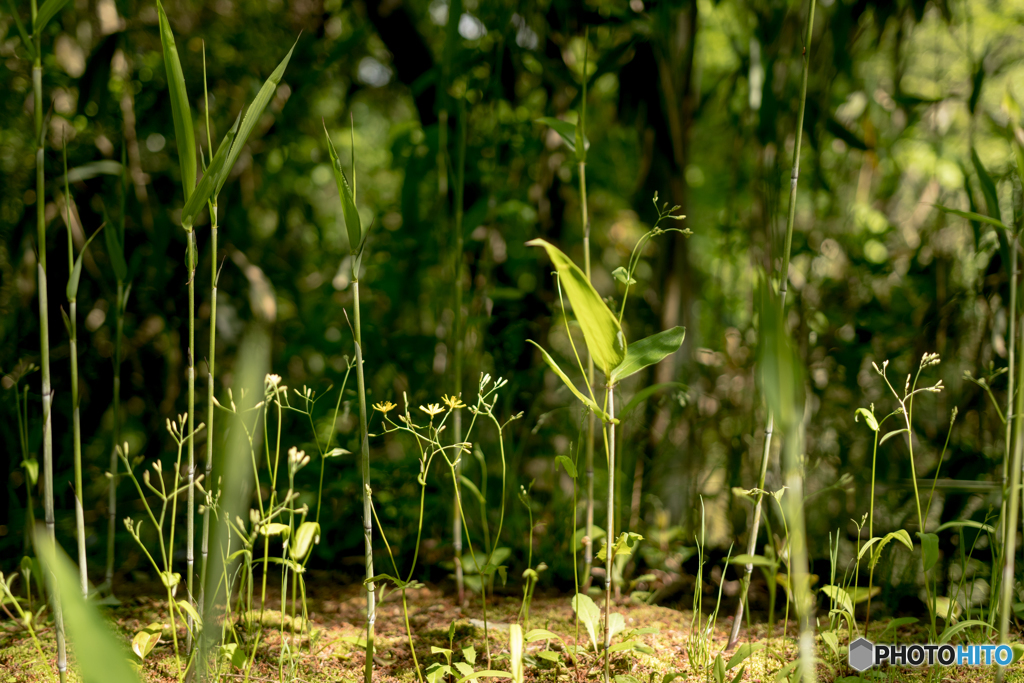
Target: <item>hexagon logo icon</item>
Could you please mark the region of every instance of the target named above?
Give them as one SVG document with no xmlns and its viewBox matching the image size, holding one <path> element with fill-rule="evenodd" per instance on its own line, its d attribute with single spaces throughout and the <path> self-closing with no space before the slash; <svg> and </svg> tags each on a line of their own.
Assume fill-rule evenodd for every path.
<svg viewBox="0 0 1024 683">
<path fill-rule="evenodd" d="M 874 665 L 874 646 L 871 642 L 864 638 L 859 638 L 850 644 L 848 660 L 850 667 L 859 672 L 864 671 Z"/>
</svg>

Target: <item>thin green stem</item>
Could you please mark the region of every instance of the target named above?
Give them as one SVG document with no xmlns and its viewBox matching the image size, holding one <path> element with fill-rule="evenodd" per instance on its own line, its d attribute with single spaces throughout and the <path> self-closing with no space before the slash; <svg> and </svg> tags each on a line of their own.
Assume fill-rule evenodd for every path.
<svg viewBox="0 0 1024 683">
<path fill-rule="evenodd" d="M 458 122 L 457 159 L 455 193 L 455 224 L 454 277 L 455 299 L 454 322 L 454 387 L 456 400 L 461 398 L 462 388 L 464 334 L 463 307 L 464 215 L 465 163 L 467 128 L 465 102 L 460 99 Z M 465 599 L 462 560 L 462 521 L 460 515 L 453 513 L 453 548 L 458 599 L 461 606 Z M 453 436 L 455 443 L 462 443 L 462 423 L 460 411 L 455 411 L 453 418 Z M 460 486 L 461 458 L 456 461 L 454 486 Z"/>
<path fill-rule="evenodd" d="M 121 443 L 121 406 L 120 402 L 121 380 L 121 365 L 125 290 L 123 281 L 118 280 L 115 308 L 115 318 L 113 395 L 114 445 L 111 451 L 108 488 L 108 536 L 105 579 L 105 584 L 113 595 L 113 571 L 115 555 L 116 506 L 116 495 L 118 472 L 117 448 Z"/>
<path fill-rule="evenodd" d="M 354 324 L 357 385 L 359 396 L 360 426 L 360 453 L 363 489 L 363 516 L 365 563 L 366 580 L 374 577 L 372 538 L 372 509 L 366 401 L 366 391 L 363 365 L 358 265 L 354 265 L 352 274 L 354 299 Z M 366 593 L 366 610 L 367 628 L 364 674 L 364 683 L 372 683 L 374 642 L 375 610 L 375 589 L 372 582 L 368 582 L 365 587 Z M 358 264 L 360 259 L 356 258 L 353 264 Z"/>
</svg>

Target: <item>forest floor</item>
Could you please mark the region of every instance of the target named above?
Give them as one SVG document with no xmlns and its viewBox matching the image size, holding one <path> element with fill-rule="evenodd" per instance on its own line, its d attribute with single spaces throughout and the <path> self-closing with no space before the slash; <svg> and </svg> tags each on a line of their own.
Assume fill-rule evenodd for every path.
<svg viewBox="0 0 1024 683">
<path fill-rule="evenodd" d="M 287 681 L 298 683 L 361 682 L 364 668 L 365 602 L 357 585 L 325 591 L 321 586 L 308 598 L 311 626 L 307 634 L 294 636 L 294 669 L 288 664 L 287 649 L 282 666 L 282 635 L 278 627 L 264 628 L 249 682 Z M 487 666 L 481 604 L 475 594 L 464 609 L 452 596 L 429 586 L 407 592 L 409 619 L 419 665 L 424 671 L 434 662 L 444 662 L 443 654 L 432 654 L 432 647 L 448 648 L 450 628 L 454 621 L 453 662 L 464 662 L 463 648 L 475 647 L 476 669 L 509 670 L 509 625 L 518 622 L 521 600 L 510 596 L 488 599 L 488 626 L 491 666 Z M 653 627 L 657 632 L 634 636 L 653 655 L 629 649 L 612 655 L 612 676 L 630 676 L 616 683 L 668 683 L 666 677 L 675 682 L 717 680 L 710 668 L 701 670 L 688 659 L 692 612 L 622 600 L 614 608 L 624 617 L 626 630 Z M 873 669 L 859 676 L 826 648 L 818 638 L 818 681 L 830 683 L 854 683 L 860 681 L 960 683 L 993 679 L 994 667 L 922 668 L 905 667 Z M 377 612 L 374 680 L 380 683 L 412 683 L 417 680 L 404 623 L 400 592 L 389 590 Z M 50 662 L 42 663 L 26 631 L 13 622 L 0 623 L 0 683 L 58 681 L 52 658 L 55 654 L 55 636 L 50 624 L 39 635 Z M 726 683 L 775 683 L 778 670 L 796 658 L 795 624 L 789 619 L 788 637 L 782 638 L 781 617 L 771 638 L 766 623 L 756 623 L 744 630 L 740 642 L 765 645 L 744 662 L 743 674 L 736 680 L 739 665 L 725 676 Z M 525 645 L 525 681 L 531 682 L 573 683 L 602 680 L 603 661 L 593 654 L 581 655 L 578 670 L 557 641 L 540 641 Z M 159 588 L 128 583 L 120 594 L 121 606 L 105 608 L 128 647 L 134 633 L 166 615 L 166 603 L 156 599 Z M 571 644 L 575 638 L 576 626 L 569 596 L 535 596 L 527 629 L 546 628 Z M 141 680 L 153 683 L 178 680 L 170 637 L 162 639 L 139 668 Z M 721 651 L 726 663 L 735 650 L 724 652 L 733 617 L 722 615 L 712 629 L 711 658 Z M 918 624 L 898 629 L 897 643 L 927 642 L 927 636 Z M 241 671 L 224 662 L 220 681 L 244 681 Z M 1024 663 L 1008 668 L 1008 683 L 1024 683 Z M 69 681 L 75 683 L 73 646 L 69 648 Z M 888 622 L 881 620 L 871 623 L 871 635 L 877 636 Z M 544 650 L 558 651 L 557 664 L 537 654 Z M 580 645 L 591 646 L 583 624 L 579 628 Z M 279 597 L 276 593 L 267 601 L 277 608 Z M 283 642 L 291 643 L 292 636 L 286 631 Z M 600 606 L 604 596 L 594 596 Z"/>
</svg>

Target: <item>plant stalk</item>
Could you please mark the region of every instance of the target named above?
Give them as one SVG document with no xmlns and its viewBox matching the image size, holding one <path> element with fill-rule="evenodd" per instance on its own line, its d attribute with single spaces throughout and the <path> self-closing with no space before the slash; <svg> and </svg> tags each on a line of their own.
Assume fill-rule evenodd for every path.
<svg viewBox="0 0 1024 683">
<path fill-rule="evenodd" d="M 211 202 L 210 210 L 211 222 L 211 268 L 210 331 L 208 369 L 208 389 L 207 396 L 208 406 L 206 427 L 207 437 L 206 446 L 205 479 L 207 490 L 212 491 L 214 400 L 214 381 L 217 297 L 217 246 L 218 230 L 216 197 Z M 204 508 L 201 547 L 200 590 L 199 613 L 204 619 L 205 595 L 209 542 L 210 514 L 209 506 L 207 504 Z"/>
<path fill-rule="evenodd" d="M 33 84 L 34 132 L 36 143 L 35 159 L 36 175 L 36 204 L 38 261 L 37 265 L 42 388 L 44 484 L 44 514 L 48 537 L 56 552 L 53 485 L 52 393 L 50 372 L 46 258 L 45 184 L 44 157 L 44 133 L 43 126 L 41 36 L 35 31 L 34 38 Z M 66 649 L 63 619 L 59 593 L 54 580 L 53 598 L 57 651 L 57 665 L 61 683 L 66 683 L 67 677 Z M 37 0 L 31 0 L 31 18 L 34 27 L 38 12 Z"/>
<path fill-rule="evenodd" d="M 1000 643 L 1007 643 L 1008 639 L 1015 580 L 1015 560 L 1021 496 L 1017 493 L 1021 486 L 1022 459 L 1024 459 L 1024 393 L 1018 390 L 1013 413 L 1013 460 L 1010 467 L 1010 481 L 1008 511 L 1008 516 L 1005 526 L 1006 532 L 1004 544 L 1004 562 L 1000 588 L 1000 625 L 999 629 Z M 1018 387 L 1024 386 L 1024 362 L 1018 362 Z M 1012 248 L 1015 256 L 1019 245 L 1015 238 Z M 1003 666 L 997 671 L 997 680 L 1002 680 Z M 1024 335 L 1024 324 L 1020 333 Z"/>
<path fill-rule="evenodd" d="M 587 422 L 586 447 L 586 532 L 584 538 L 583 592 L 587 593 L 592 581 L 593 547 L 594 495 L 594 447 L 596 424 L 596 416 L 590 411 Z M 587 205 L 585 161 L 580 161 L 578 165 L 583 229 L 584 269 L 587 280 L 591 282 L 590 226 Z M 587 358 L 587 380 L 589 386 L 594 386 L 595 376 L 595 369 L 592 356 L 588 353 Z"/>
<path fill-rule="evenodd" d="M 194 534 L 195 476 L 194 434 L 195 392 L 195 269 L 197 257 L 195 234 L 191 228 L 187 230 L 188 298 L 189 320 L 188 361 L 188 411 L 187 415 L 188 443 L 188 481 L 186 531 L 187 599 L 190 605 L 195 606 L 193 589 L 194 583 Z M 192 651 L 192 632 L 195 626 L 190 615 L 188 621 L 187 650 Z"/>
<path fill-rule="evenodd" d="M 370 472 L 365 383 L 363 366 L 358 264 L 360 259 L 353 259 L 354 324 L 356 365 L 360 416 L 360 453 L 363 487 L 363 518 L 366 579 L 374 577 L 372 539 L 372 499 L 370 483 Z M 366 583 L 366 607 L 367 627 L 364 676 L 364 683 L 372 683 L 374 642 L 375 606 L 375 587 L 373 583 Z"/>
<path fill-rule="evenodd" d="M 781 319 L 785 325 L 784 318 L 796 207 L 803 125 L 805 112 L 811 42 L 813 34 L 814 16 L 816 0 L 810 0 L 810 5 L 803 54 L 803 68 L 790 189 L 782 268 L 779 274 L 779 295 Z M 741 584 L 741 593 L 729 640 L 728 647 L 734 646 L 739 636 L 753 565 L 747 564 L 744 568 L 744 572 Z M 758 485 L 760 492 L 764 489 L 774 427 L 774 416 L 769 408 L 767 420 Z M 763 493 L 759 492 L 757 497 L 746 554 L 751 555 L 755 554 L 762 507 Z"/>
<path fill-rule="evenodd" d="M 464 334 L 463 325 L 463 284 L 464 238 L 463 229 L 466 139 L 466 114 L 464 102 L 459 107 L 456 180 L 455 193 L 455 233 L 456 243 L 454 256 L 455 312 L 454 389 L 456 399 L 461 398 L 462 388 Z M 460 605 L 464 604 L 465 597 L 462 561 L 462 520 L 457 511 L 453 511 L 453 547 L 458 600 Z M 453 418 L 454 442 L 462 443 L 462 426 L 461 411 L 455 409 Z M 461 458 L 457 458 L 455 469 L 455 487 L 460 486 Z"/>
<path fill-rule="evenodd" d="M 115 309 L 114 365 L 113 392 L 114 444 L 111 450 L 108 491 L 108 535 L 105 580 L 105 584 L 113 595 L 113 571 L 115 555 L 116 506 L 116 496 L 118 465 L 117 449 L 121 442 L 121 406 L 120 401 L 121 379 L 121 348 L 123 332 L 124 283 L 118 279 Z"/>
<path fill-rule="evenodd" d="M 611 645 L 610 618 L 612 603 L 614 546 L 615 476 L 615 433 L 614 412 L 614 386 L 610 382 L 607 388 L 607 412 L 609 416 L 606 445 L 608 460 L 608 490 L 605 564 L 606 572 L 605 580 L 604 669 L 604 683 L 610 683 L 610 658 L 609 649 Z"/>
<path fill-rule="evenodd" d="M 87 560 L 86 556 L 83 497 L 81 438 L 81 429 L 79 403 L 77 333 L 77 291 L 69 291 L 69 316 L 66 321 L 69 335 L 69 348 L 71 371 L 72 429 L 76 532 L 80 586 L 83 598 L 88 598 Z M 64 149 L 65 191 L 65 221 L 68 250 L 68 272 L 70 281 L 74 271 L 74 254 L 70 210 L 71 200 L 67 175 L 67 151 L 65 142 Z"/>
</svg>

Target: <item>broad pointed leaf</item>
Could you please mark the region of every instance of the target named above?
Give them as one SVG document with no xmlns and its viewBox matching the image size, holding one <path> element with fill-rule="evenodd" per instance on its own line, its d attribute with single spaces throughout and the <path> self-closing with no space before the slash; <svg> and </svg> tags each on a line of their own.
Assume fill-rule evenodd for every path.
<svg viewBox="0 0 1024 683">
<path fill-rule="evenodd" d="M 624 359 L 611 373 L 611 382 L 616 383 L 633 375 L 645 368 L 657 363 L 680 348 L 685 338 L 685 327 L 677 326 L 631 343 L 627 349 Z"/>
<path fill-rule="evenodd" d="M 574 313 L 583 331 L 587 346 L 597 366 L 609 377 L 615 368 L 621 364 L 627 353 L 627 345 L 618 320 L 609 309 L 583 273 L 563 252 L 553 245 L 542 239 L 535 239 L 525 243 L 529 246 L 539 246 L 544 248 L 557 269 L 561 284 L 569 298 Z"/>
<path fill-rule="evenodd" d="M 572 600 L 572 606 L 580 620 L 584 624 L 596 652 L 597 650 L 597 627 L 599 623 L 601 614 L 600 610 L 591 598 L 585 594 L 577 593 Z"/>
<path fill-rule="evenodd" d="M 290 548 L 290 552 L 293 559 L 300 562 L 304 560 L 309 553 L 314 543 L 319 540 L 320 532 L 320 525 L 315 522 L 311 522 L 307 521 L 302 523 L 298 528 L 296 532 L 294 541 Z"/>
</svg>

